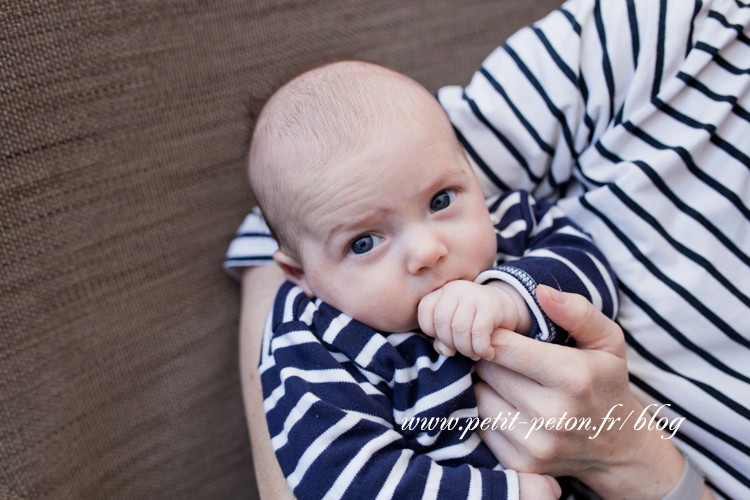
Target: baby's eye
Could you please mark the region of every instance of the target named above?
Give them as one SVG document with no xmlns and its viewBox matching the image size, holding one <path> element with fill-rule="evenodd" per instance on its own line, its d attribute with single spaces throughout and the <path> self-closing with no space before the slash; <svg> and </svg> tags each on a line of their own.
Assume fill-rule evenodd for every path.
<svg viewBox="0 0 750 500">
<path fill-rule="evenodd" d="M 374 235 L 364 235 L 359 237 L 351 243 L 350 247 L 352 253 L 357 254 L 363 254 L 368 252 L 376 246 L 382 242 L 382 238 Z"/>
<path fill-rule="evenodd" d="M 433 197 L 430 203 L 430 209 L 433 213 L 442 210 L 443 210 L 449 206 L 454 202 L 456 198 L 456 194 L 455 190 L 443 190 L 437 194 Z"/>
</svg>

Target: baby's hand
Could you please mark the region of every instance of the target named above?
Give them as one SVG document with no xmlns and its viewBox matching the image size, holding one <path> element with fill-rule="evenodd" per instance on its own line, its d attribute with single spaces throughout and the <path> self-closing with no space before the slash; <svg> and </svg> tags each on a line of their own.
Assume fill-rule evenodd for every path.
<svg viewBox="0 0 750 500">
<path fill-rule="evenodd" d="M 418 307 L 418 320 L 420 327 L 425 334 L 435 338 L 435 349 L 443 355 L 452 356 L 457 350 L 466 356 L 476 360 L 480 358 L 493 359 L 495 352 L 491 344 L 492 334 L 499 329 L 519 331 L 531 323 L 528 309 L 520 295 L 508 283 L 494 282 L 484 285 L 462 280 L 456 280 L 449 283 L 422 298 Z"/>
</svg>

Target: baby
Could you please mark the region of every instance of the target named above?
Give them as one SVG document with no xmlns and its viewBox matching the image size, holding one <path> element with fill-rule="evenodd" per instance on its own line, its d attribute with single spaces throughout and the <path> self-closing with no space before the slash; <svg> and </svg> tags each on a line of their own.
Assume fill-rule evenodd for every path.
<svg viewBox="0 0 750 500">
<path fill-rule="evenodd" d="M 252 139 L 249 157 L 250 181 L 267 222 L 280 246 L 273 256 L 289 280 L 280 291 L 268 322 L 260 369 L 271 440 L 290 487 L 298 498 L 520 498 L 540 498 L 554 497 L 547 477 L 504 471 L 470 426 L 478 416 L 472 386 L 473 360 L 495 358 L 492 339 L 510 331 L 562 343 L 568 337 L 548 322 L 534 298 L 537 283 L 584 295 L 611 317 L 616 309 L 616 292 L 611 270 L 590 239 L 549 204 L 536 202 L 525 192 L 509 192 L 487 206 L 474 173 L 439 103 L 419 84 L 399 73 L 365 62 L 343 62 L 324 66 L 300 75 L 277 91 L 262 110 Z"/>
</svg>

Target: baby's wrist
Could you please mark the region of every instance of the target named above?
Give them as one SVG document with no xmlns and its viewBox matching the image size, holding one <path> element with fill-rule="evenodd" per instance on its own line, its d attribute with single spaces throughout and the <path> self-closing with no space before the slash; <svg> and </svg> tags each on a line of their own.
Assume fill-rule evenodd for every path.
<svg viewBox="0 0 750 500">
<path fill-rule="evenodd" d="M 513 330 L 521 334 L 528 335 L 532 330 L 533 322 L 529 308 L 526 302 L 520 293 L 510 284 L 501 280 L 493 280 L 486 283 L 485 286 L 490 286 L 505 293 L 506 298 L 503 304 L 504 307 L 514 307 L 517 312 L 517 322 L 516 326 Z"/>
</svg>

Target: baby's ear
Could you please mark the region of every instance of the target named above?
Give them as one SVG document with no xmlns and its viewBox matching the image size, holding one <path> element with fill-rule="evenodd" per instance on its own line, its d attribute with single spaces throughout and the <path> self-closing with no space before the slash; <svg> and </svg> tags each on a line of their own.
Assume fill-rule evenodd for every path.
<svg viewBox="0 0 750 500">
<path fill-rule="evenodd" d="M 287 280 L 300 287 L 309 298 L 313 298 L 314 296 L 306 278 L 306 275 L 302 266 L 296 259 L 280 249 L 273 254 L 274 260 L 283 271 Z"/>
</svg>

